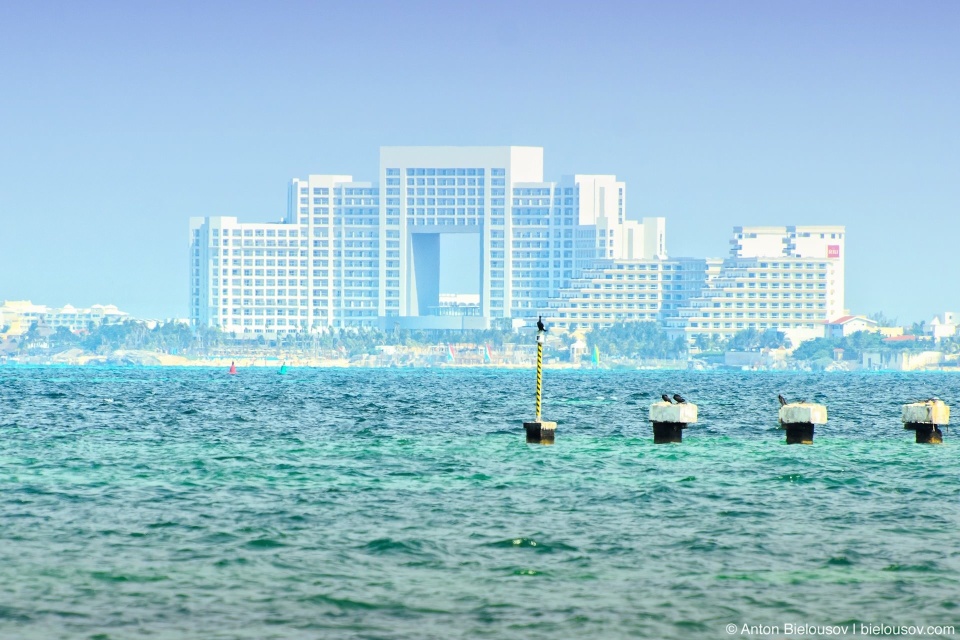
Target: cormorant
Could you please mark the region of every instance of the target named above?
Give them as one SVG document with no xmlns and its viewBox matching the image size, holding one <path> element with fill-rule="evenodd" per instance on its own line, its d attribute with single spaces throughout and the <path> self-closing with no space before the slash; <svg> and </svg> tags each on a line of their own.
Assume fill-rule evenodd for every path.
<svg viewBox="0 0 960 640">
<path fill-rule="evenodd" d="M 538 317 L 537 325 L 538 331 L 542 332 L 546 332 L 547 330 L 544 325 L 542 321 L 542 316 Z"/>
<path fill-rule="evenodd" d="M 781 406 L 784 406 L 789 403 L 787 401 L 782 394 L 778 394 L 778 399 Z"/>
<path fill-rule="evenodd" d="M 686 401 L 680 394 L 675 394 L 674 393 L 673 398 L 678 404 L 682 404 L 687 402 Z"/>
<path fill-rule="evenodd" d="M 663 401 L 668 403 L 672 404 L 672 402 L 670 398 L 667 394 L 662 394 L 661 397 Z"/>
</svg>

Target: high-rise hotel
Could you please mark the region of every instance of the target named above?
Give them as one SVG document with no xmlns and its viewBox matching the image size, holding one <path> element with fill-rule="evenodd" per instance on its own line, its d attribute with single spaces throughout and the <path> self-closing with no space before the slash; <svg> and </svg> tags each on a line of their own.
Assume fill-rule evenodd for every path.
<svg viewBox="0 0 960 640">
<path fill-rule="evenodd" d="M 344 327 L 485 328 L 510 319 L 529 319 L 543 313 L 554 326 L 575 330 L 632 321 L 661 321 L 673 336 L 725 338 L 745 329 L 786 331 L 795 342 L 823 334 L 824 322 L 844 314 L 844 228 L 835 226 L 735 227 L 730 259 L 667 258 L 664 218 L 628 219 L 625 184 L 611 175 L 572 175 L 555 182 L 543 181 L 543 149 L 535 147 L 381 147 L 378 183 L 355 182 L 349 175 L 314 175 L 290 182 L 286 217 L 279 223 L 241 223 L 232 217 L 191 218 L 191 318 L 196 325 L 217 327 L 241 335 L 270 335 Z M 440 269 L 464 269 L 464 260 L 441 260 L 442 234 L 468 234 L 477 244 L 473 302 L 444 306 Z"/>
<path fill-rule="evenodd" d="M 536 317 L 575 278 L 598 261 L 666 258 L 664 218 L 627 219 L 625 185 L 611 175 L 572 175 L 550 183 L 543 180 L 543 148 L 512 147 L 383 147 L 380 152 L 379 183 L 356 182 L 349 175 L 313 175 L 290 183 L 286 217 L 280 223 L 242 223 L 231 217 L 191 218 L 191 319 L 198 326 L 213 326 L 239 334 L 272 334 L 356 326 L 444 328 L 485 328 L 501 319 Z M 440 309 L 440 235 L 450 233 L 474 235 L 479 248 L 478 303 L 451 314 Z"/>
</svg>

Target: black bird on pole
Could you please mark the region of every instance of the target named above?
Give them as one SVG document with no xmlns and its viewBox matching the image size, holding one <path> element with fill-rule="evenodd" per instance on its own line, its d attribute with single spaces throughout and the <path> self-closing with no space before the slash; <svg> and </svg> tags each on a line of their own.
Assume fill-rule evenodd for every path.
<svg viewBox="0 0 960 640">
<path fill-rule="evenodd" d="M 662 394 L 661 397 L 664 402 L 672 404 L 672 402 L 670 398 L 667 394 Z"/>
<path fill-rule="evenodd" d="M 789 403 L 787 401 L 782 394 L 778 394 L 778 399 L 781 406 L 784 406 Z"/>
<path fill-rule="evenodd" d="M 674 393 L 673 398 L 678 404 L 682 404 L 686 403 L 686 400 L 679 394 L 675 394 Z"/>
<path fill-rule="evenodd" d="M 544 325 L 542 321 L 542 316 L 538 316 L 537 327 L 539 332 L 546 332 L 547 330 Z"/>
</svg>

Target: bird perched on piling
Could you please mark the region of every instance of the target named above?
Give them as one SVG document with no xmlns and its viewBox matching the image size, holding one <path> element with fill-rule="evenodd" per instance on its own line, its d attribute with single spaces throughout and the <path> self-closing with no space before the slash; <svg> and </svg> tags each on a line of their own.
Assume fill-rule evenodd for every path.
<svg viewBox="0 0 960 640">
<path fill-rule="evenodd" d="M 778 399 L 781 406 L 784 406 L 789 403 L 787 401 L 782 394 L 778 394 Z"/>
<path fill-rule="evenodd" d="M 686 400 L 679 394 L 675 394 L 674 393 L 673 398 L 678 404 L 682 404 L 686 403 Z"/>
<path fill-rule="evenodd" d="M 539 332 L 546 332 L 547 330 L 543 322 L 542 321 L 542 316 L 538 316 L 537 327 Z"/>
<path fill-rule="evenodd" d="M 661 397 L 664 402 L 672 404 L 672 402 L 670 398 L 667 394 L 661 394 Z"/>
</svg>

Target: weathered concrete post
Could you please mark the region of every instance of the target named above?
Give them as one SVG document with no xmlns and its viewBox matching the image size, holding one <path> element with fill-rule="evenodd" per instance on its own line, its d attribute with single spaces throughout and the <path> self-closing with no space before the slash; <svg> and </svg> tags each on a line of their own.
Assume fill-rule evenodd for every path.
<svg viewBox="0 0 960 640">
<path fill-rule="evenodd" d="M 904 429 L 915 431 L 915 443 L 941 444 L 943 435 L 939 427 L 949 425 L 949 406 L 939 399 L 935 399 L 903 405 L 902 414 L 902 420 L 904 424 Z"/>
<path fill-rule="evenodd" d="M 682 430 L 697 422 L 698 406 L 688 402 L 676 404 L 662 401 L 651 405 L 649 411 L 649 420 L 653 423 L 654 444 L 673 443 L 682 443 Z"/>
<path fill-rule="evenodd" d="M 531 422 L 523 422 L 526 433 L 526 443 L 553 444 L 555 435 L 556 423 L 542 420 L 541 415 L 542 383 L 542 355 L 545 330 L 542 326 L 542 322 L 538 322 L 537 346 L 536 397 L 535 420 Z"/>
<path fill-rule="evenodd" d="M 814 425 L 819 424 L 825 424 L 827 420 L 827 408 L 823 405 L 812 403 L 800 402 L 786 404 L 780 407 L 779 413 L 780 429 L 786 430 L 786 444 L 812 444 L 814 436 Z"/>
</svg>

